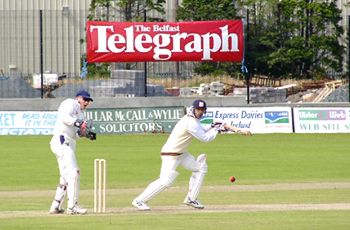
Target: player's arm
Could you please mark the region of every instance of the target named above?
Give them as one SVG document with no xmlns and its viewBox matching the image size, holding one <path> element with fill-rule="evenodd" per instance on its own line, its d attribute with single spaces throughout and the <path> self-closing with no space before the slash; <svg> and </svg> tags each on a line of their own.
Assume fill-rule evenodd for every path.
<svg viewBox="0 0 350 230">
<path fill-rule="evenodd" d="M 225 124 L 225 126 L 224 126 L 226 130 L 234 132 L 238 134 L 249 136 L 253 135 L 252 134 L 249 130 L 246 130 L 240 129 L 236 127 L 229 125 Z"/>
<path fill-rule="evenodd" d="M 219 131 L 215 129 L 211 129 L 207 131 L 197 122 L 193 121 L 195 122 L 190 122 L 187 126 L 187 131 L 192 135 L 199 140 L 203 142 L 209 142 L 215 139 Z"/>
<path fill-rule="evenodd" d="M 74 108 L 72 104 L 72 101 L 67 101 L 61 105 L 59 109 L 59 113 L 61 114 L 63 123 L 66 125 L 70 126 L 74 126 L 80 129 L 85 130 L 87 126 L 87 122 L 83 119 L 77 118 L 75 114 L 74 116 Z"/>
<path fill-rule="evenodd" d="M 91 131 L 92 127 L 92 126 L 90 127 L 87 121 L 86 121 L 82 119 L 77 119 L 77 118 L 70 115 L 70 113 L 66 113 L 63 117 L 63 121 L 66 125 L 78 127 L 77 134 L 80 137 L 86 137 L 90 139 L 91 140 L 96 140 L 96 133 Z"/>
<path fill-rule="evenodd" d="M 229 125 L 225 123 L 224 123 L 217 122 L 212 124 L 212 127 L 217 128 L 221 131 L 225 132 L 226 131 L 230 131 L 238 134 L 245 135 L 249 136 L 252 135 L 250 131 L 248 130 L 239 129 L 239 128 Z"/>
<path fill-rule="evenodd" d="M 64 101 L 60 106 L 58 110 L 58 112 L 62 118 L 62 122 L 66 125 L 70 126 L 74 126 L 79 127 L 83 124 L 83 120 L 80 120 L 73 116 L 73 107 L 71 103 L 73 102 L 69 101 Z"/>
</svg>

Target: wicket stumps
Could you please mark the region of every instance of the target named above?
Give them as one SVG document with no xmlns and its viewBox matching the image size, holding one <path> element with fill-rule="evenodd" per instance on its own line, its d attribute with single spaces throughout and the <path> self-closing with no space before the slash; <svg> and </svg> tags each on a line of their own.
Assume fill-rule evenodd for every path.
<svg viewBox="0 0 350 230">
<path fill-rule="evenodd" d="M 104 159 L 95 159 L 94 162 L 94 212 L 97 213 L 103 213 L 105 212 L 106 204 L 106 160 Z"/>
</svg>

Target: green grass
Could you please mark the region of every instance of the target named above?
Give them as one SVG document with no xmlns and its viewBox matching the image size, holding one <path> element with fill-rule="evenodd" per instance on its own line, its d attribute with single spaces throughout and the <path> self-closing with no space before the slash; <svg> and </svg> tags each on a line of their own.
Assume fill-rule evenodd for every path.
<svg viewBox="0 0 350 230">
<path fill-rule="evenodd" d="M 51 202 L 54 190 L 58 182 L 58 172 L 55 158 L 49 148 L 50 136 L 1 136 L 0 141 L 1 150 L 0 171 L 0 229 L 164 229 L 276 229 L 350 229 L 350 211 L 287 211 L 255 212 L 173 213 L 161 213 L 153 211 L 146 213 L 132 212 L 101 215 L 74 216 L 16 217 L 1 217 L 1 212 L 16 211 L 33 211 L 46 212 Z M 265 134 L 248 137 L 233 135 L 220 135 L 215 141 L 208 143 L 194 141 L 189 150 L 195 156 L 203 152 L 207 153 L 209 170 L 205 180 L 204 186 L 232 186 L 225 190 L 213 190 L 203 189 L 200 197 L 203 203 L 208 205 L 261 204 L 307 204 L 350 203 L 350 188 L 318 189 L 302 189 L 259 191 L 246 191 L 234 190 L 237 185 L 265 185 L 281 183 L 289 183 L 350 182 L 350 153 L 349 134 Z M 148 135 L 100 135 L 94 144 L 85 139 L 78 142 L 77 156 L 81 171 L 81 205 L 92 208 L 93 170 L 93 159 L 104 157 L 107 161 L 108 208 L 130 208 L 130 202 L 150 182 L 158 176 L 161 163 L 159 152 L 167 137 L 163 134 L 152 134 Z M 174 184 L 174 188 L 164 192 L 150 202 L 151 207 L 160 207 L 166 205 L 175 206 L 181 204 L 185 194 L 190 173 L 179 167 L 180 175 Z M 33 193 L 17 195 L 10 191 L 38 191 L 37 194 Z M 229 184 L 228 179 L 232 174 L 238 179 L 234 184 Z"/>
<path fill-rule="evenodd" d="M 341 181 L 350 181 L 350 151 L 349 134 L 271 134 L 269 135 L 256 135 L 249 137 L 234 135 L 221 135 L 215 141 L 208 143 L 201 143 L 195 140 L 190 148 L 190 152 L 195 155 L 204 152 L 208 155 L 209 172 L 206 178 L 206 184 L 226 185 L 230 175 L 234 175 L 237 179 L 237 184 L 258 184 L 275 183 Z M 106 158 L 108 165 L 109 188 L 117 188 L 142 187 L 159 175 L 160 163 L 159 152 L 168 135 L 116 135 L 114 136 L 99 136 L 97 141 L 93 143 L 87 140 L 79 140 L 77 150 L 77 156 L 82 174 L 81 181 L 83 189 L 92 188 L 93 166 L 93 158 Z M 49 148 L 50 136 L 2 136 L 0 140 L 1 151 L 3 158 L 0 162 L 0 166 L 2 173 L 0 190 L 52 189 L 52 184 L 56 184 L 58 172 L 55 159 Z M 176 181 L 176 185 L 186 185 L 190 174 L 186 170 L 178 169 L 182 173 Z"/>
<path fill-rule="evenodd" d="M 265 213 L 261 212 L 225 213 L 204 213 L 180 214 L 176 215 L 172 214 L 162 214 L 154 213 L 126 215 L 81 216 L 65 217 L 30 218 L 12 219 L 4 223 L 1 219 L 0 226 L 7 230 L 15 229 L 38 230 L 44 230 L 51 229 L 55 230 L 68 229 L 94 229 L 113 230 L 117 229 L 122 230 L 128 230 L 132 229 L 145 230 L 151 229 L 153 230 L 176 229 L 182 230 L 185 229 L 197 229 L 210 230 L 214 229 L 241 230 L 303 230 L 340 230 L 349 229 L 350 212 L 343 211 L 323 212 L 269 212 Z M 24 226 L 19 228 L 17 226 Z"/>
</svg>

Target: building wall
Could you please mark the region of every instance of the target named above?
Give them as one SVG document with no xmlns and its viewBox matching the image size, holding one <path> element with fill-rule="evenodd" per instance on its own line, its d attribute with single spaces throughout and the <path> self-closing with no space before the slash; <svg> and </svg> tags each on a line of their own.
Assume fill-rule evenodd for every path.
<svg viewBox="0 0 350 230">
<path fill-rule="evenodd" d="M 16 74 L 30 77 L 32 74 L 40 72 L 40 37 L 39 10 L 43 10 L 43 42 L 44 72 L 48 71 L 60 74 L 66 74 L 70 77 L 79 76 L 81 68 L 81 57 L 86 51 L 85 43 L 80 42 L 85 39 L 85 25 L 91 0 L 0 0 L 0 31 L 4 32 L 0 34 L 0 69 L 6 74 Z M 160 15 L 155 12 L 148 12 L 148 16 L 153 17 L 162 17 L 168 21 L 175 21 L 176 16 L 175 9 L 179 2 L 178 0 L 168 0 L 165 5 L 166 15 Z M 173 72 L 174 63 L 160 64 L 153 64 L 149 68 L 149 72 Z M 110 20 L 123 20 L 117 12 L 117 8 L 109 9 L 116 15 Z M 106 9 L 100 9 L 96 14 L 103 14 Z"/>
<path fill-rule="evenodd" d="M 348 0 L 338 0 L 337 3 L 338 8 L 342 10 L 341 17 L 342 15 L 342 19 L 341 23 L 345 30 L 348 24 L 348 20 L 347 18 L 350 13 L 350 7 L 346 5 L 350 3 Z"/>
<path fill-rule="evenodd" d="M 86 18 L 91 0 L 0 0 L 0 35 L 0 68 L 6 74 L 21 74 L 25 76 L 40 72 L 40 23 L 39 10 L 43 10 L 43 41 L 44 71 L 48 71 L 55 72 L 60 74 L 65 73 L 69 75 L 77 75 L 80 71 L 80 58 L 82 53 L 85 53 L 85 46 L 81 44 L 80 40 L 85 38 L 85 33 L 84 31 Z"/>
</svg>

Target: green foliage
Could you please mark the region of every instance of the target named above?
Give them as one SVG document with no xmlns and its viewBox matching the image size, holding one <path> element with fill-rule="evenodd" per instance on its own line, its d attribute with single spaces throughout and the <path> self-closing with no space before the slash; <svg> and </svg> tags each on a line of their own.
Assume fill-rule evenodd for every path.
<svg viewBox="0 0 350 230">
<path fill-rule="evenodd" d="M 216 20 L 231 19 L 235 18 L 236 14 L 236 10 L 232 0 L 183 0 L 181 6 L 178 7 L 177 12 L 177 20 L 203 21 L 206 20 Z"/>
<path fill-rule="evenodd" d="M 144 21 L 144 11 L 150 12 L 151 11 L 155 11 L 162 15 L 165 13 L 164 6 L 165 0 L 92 0 L 89 11 L 89 17 L 88 15 L 89 20 L 106 20 L 108 21 L 111 17 L 121 19 L 119 18 L 123 18 L 123 21 Z M 101 15 L 96 14 L 96 10 L 99 9 L 105 10 L 106 13 Z M 160 18 L 156 19 L 154 18 L 148 17 L 146 21 L 161 20 Z"/>
<path fill-rule="evenodd" d="M 101 78 L 109 78 L 110 76 L 110 64 L 108 63 L 87 63 L 87 77 L 90 78 L 96 78 L 94 77 Z M 82 67 L 84 62 L 86 61 L 86 54 L 82 55 L 81 64 Z"/>
<path fill-rule="evenodd" d="M 339 23 L 341 19 L 340 12 L 333 1 L 325 2 L 319 2 L 299 0 L 288 1 L 284 0 L 271 0 L 267 1 L 255 0 L 248 1 L 238 1 L 238 8 L 245 8 L 249 10 L 241 16 L 245 17 L 249 17 L 246 39 L 247 46 L 246 59 L 248 70 L 252 73 L 277 77 L 284 77 L 292 75 L 298 78 L 317 78 L 329 71 L 343 72 L 343 60 L 344 48 L 339 42 L 339 38 L 345 33 Z M 236 18 L 236 10 L 232 1 L 218 0 L 214 1 L 184 0 L 181 7 L 178 8 L 177 15 L 178 20 L 211 20 L 232 19 Z M 222 73 L 233 75 L 232 71 L 240 71 L 237 64 L 232 64 L 201 63 L 196 67 L 195 72 L 204 75 Z"/>
<path fill-rule="evenodd" d="M 93 20 L 100 21 L 107 20 L 109 19 L 108 10 L 110 7 L 113 0 L 92 0 L 90 4 L 88 19 L 92 21 Z M 99 8 L 106 9 L 106 10 L 108 13 L 100 15 L 97 18 L 96 15 L 96 10 Z"/>
<path fill-rule="evenodd" d="M 247 3 L 240 0 L 242 6 L 248 7 L 249 13 L 249 29 L 248 33 L 249 39 L 247 46 L 247 54 L 250 65 L 248 66 L 259 74 L 275 76 L 285 76 L 292 75 L 301 78 L 314 78 L 327 71 L 343 72 L 343 63 L 344 47 L 340 44 L 339 39 L 344 33 L 343 28 L 338 24 L 341 19 L 340 12 L 334 1 L 310 1 L 298 0 L 288 1 L 284 0 L 280 1 L 274 0 L 267 1 L 253 0 Z"/>
</svg>

